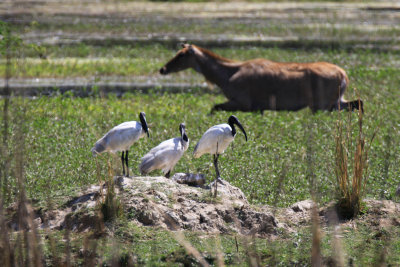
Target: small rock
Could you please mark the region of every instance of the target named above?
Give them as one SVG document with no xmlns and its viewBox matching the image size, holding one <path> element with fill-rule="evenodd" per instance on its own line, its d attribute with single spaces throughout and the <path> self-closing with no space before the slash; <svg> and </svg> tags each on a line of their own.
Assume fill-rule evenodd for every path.
<svg viewBox="0 0 400 267">
<path fill-rule="evenodd" d="M 233 200 L 241 200 L 238 202 L 241 202 L 245 204 L 248 204 L 247 199 L 242 191 L 238 188 L 234 186 L 233 186 L 228 182 L 222 179 L 219 179 L 217 183 L 218 183 L 217 187 L 218 195 L 223 195 L 228 196 Z M 214 188 L 214 183 L 213 181 L 210 185 L 210 188 Z"/>
<path fill-rule="evenodd" d="M 171 179 L 174 181 L 175 181 L 180 184 L 187 184 L 190 186 L 194 186 L 203 187 L 206 181 L 205 182 L 205 177 L 203 174 L 183 173 L 177 173 L 173 175 Z"/>
<path fill-rule="evenodd" d="M 234 217 L 233 217 L 231 212 L 227 211 L 224 211 L 226 212 L 222 215 L 223 219 L 226 223 L 230 223 L 234 222 Z"/>
<path fill-rule="evenodd" d="M 307 211 L 312 209 L 314 205 L 314 202 L 311 200 L 306 200 L 302 201 L 295 203 L 291 206 L 291 209 L 296 212 L 302 212 Z"/>
<path fill-rule="evenodd" d="M 182 219 L 187 222 L 194 221 L 198 219 L 198 216 L 196 214 L 192 213 L 188 213 L 183 215 L 182 214 Z"/>
<path fill-rule="evenodd" d="M 121 176 L 115 176 L 114 179 L 114 184 L 118 186 L 122 186 L 126 183 L 126 179 L 128 179 L 128 178 Z"/>
<path fill-rule="evenodd" d="M 293 211 L 298 212 L 302 212 L 313 209 L 314 204 L 314 200 L 313 202 L 311 199 L 308 199 L 295 203 L 291 206 L 290 207 Z"/>
<path fill-rule="evenodd" d="M 162 201 L 168 201 L 168 199 L 167 195 L 162 192 L 158 192 L 158 191 L 155 193 L 155 197 Z"/>
<path fill-rule="evenodd" d="M 139 212 L 138 217 L 137 216 L 138 221 L 145 225 L 155 225 L 155 224 L 159 219 L 159 215 L 153 211 L 144 210 L 144 211 Z"/>
<path fill-rule="evenodd" d="M 168 211 L 164 213 L 168 216 L 164 219 L 166 219 L 166 223 L 167 225 L 171 225 L 173 227 L 171 228 L 175 228 L 179 227 L 180 223 L 179 224 L 180 219 L 179 218 L 175 213 L 171 211 Z"/>
<path fill-rule="evenodd" d="M 205 223 L 209 222 L 208 221 L 208 217 L 206 215 L 202 214 L 200 214 L 200 216 L 199 220 L 200 224 Z"/>
</svg>

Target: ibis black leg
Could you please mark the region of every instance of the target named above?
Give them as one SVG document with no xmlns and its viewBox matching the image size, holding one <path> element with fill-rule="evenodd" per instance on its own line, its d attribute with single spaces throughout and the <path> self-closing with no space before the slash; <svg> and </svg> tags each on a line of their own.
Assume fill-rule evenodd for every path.
<svg viewBox="0 0 400 267">
<path fill-rule="evenodd" d="M 129 151 L 127 151 L 129 150 L 125 151 L 125 161 L 127 172 L 127 177 L 129 177 L 129 173 L 128 160 L 128 155 Z"/>
<path fill-rule="evenodd" d="M 165 176 L 166 178 L 170 178 L 170 171 L 168 171 Z"/>
<path fill-rule="evenodd" d="M 214 160 L 214 164 L 216 173 L 216 178 L 214 182 L 215 189 L 214 193 L 214 197 L 218 196 L 217 195 L 217 187 L 218 181 L 220 177 L 220 175 L 218 167 L 218 160 L 219 154 L 215 154 L 217 155 L 213 155 Z"/>
<path fill-rule="evenodd" d="M 124 151 L 122 151 L 121 159 L 123 170 L 123 176 L 125 176 L 125 170 L 124 155 Z"/>
<path fill-rule="evenodd" d="M 214 163 L 216 174 L 216 179 L 220 178 L 220 175 L 218 166 L 218 162 L 219 154 L 215 155 L 213 155 L 214 157 Z"/>
</svg>

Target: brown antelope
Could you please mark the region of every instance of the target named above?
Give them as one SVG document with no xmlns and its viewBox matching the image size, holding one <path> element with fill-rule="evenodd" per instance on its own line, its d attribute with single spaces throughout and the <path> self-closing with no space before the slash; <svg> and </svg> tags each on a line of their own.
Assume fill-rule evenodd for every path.
<svg viewBox="0 0 400 267">
<path fill-rule="evenodd" d="M 227 102 L 215 105 L 212 110 L 241 111 L 286 110 L 295 111 L 308 106 L 314 112 L 318 110 L 328 110 L 343 109 L 350 110 L 359 109 L 363 110 L 363 104 L 362 100 L 347 101 L 342 97 L 349 82 L 346 72 L 336 65 L 325 62 L 299 63 L 281 63 L 263 59 L 254 59 L 246 61 L 236 61 L 224 58 L 208 50 L 194 45 L 182 44 L 182 48 L 165 66 L 160 69 L 160 73 L 164 75 L 192 68 L 196 71 L 203 74 L 207 80 L 219 86 L 224 94 L 228 98 Z"/>
</svg>

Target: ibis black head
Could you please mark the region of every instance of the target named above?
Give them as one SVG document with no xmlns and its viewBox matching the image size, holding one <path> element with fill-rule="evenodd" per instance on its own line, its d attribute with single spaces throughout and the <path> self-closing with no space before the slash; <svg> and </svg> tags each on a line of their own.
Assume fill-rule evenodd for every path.
<svg viewBox="0 0 400 267">
<path fill-rule="evenodd" d="M 188 136 L 186 135 L 185 128 L 185 124 L 183 123 L 181 123 L 179 127 L 179 128 L 181 135 L 182 139 L 186 142 L 188 142 Z"/>
<path fill-rule="evenodd" d="M 143 130 L 146 132 L 148 137 L 149 137 L 148 125 L 147 124 L 146 117 L 144 112 L 140 112 L 139 117 Z"/>
<path fill-rule="evenodd" d="M 232 135 L 234 136 L 236 134 L 236 130 L 234 126 L 234 124 L 236 124 L 244 134 L 245 136 L 246 142 L 247 140 L 247 135 L 242 125 L 239 121 L 236 116 L 232 115 L 231 115 L 228 120 L 228 123 L 232 129 Z"/>
</svg>

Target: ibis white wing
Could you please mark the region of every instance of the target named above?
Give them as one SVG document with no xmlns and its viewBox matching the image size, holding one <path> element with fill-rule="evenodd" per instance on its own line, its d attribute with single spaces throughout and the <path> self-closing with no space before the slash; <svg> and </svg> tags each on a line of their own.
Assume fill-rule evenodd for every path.
<svg viewBox="0 0 400 267">
<path fill-rule="evenodd" d="M 142 157 L 140 166 L 139 166 L 141 173 L 146 174 L 154 170 L 158 169 L 162 170 L 164 174 L 172 170 L 182 156 L 185 150 L 187 150 L 187 145 L 182 143 L 182 138 L 174 138 L 165 141 L 161 143 L 157 146 L 150 150 L 146 155 Z"/>
<path fill-rule="evenodd" d="M 120 151 L 129 150 L 130 146 L 145 134 L 140 123 L 136 121 L 131 121 L 129 122 L 125 122 L 113 128 L 107 133 L 97 142 L 95 146 L 101 144 L 105 149 L 105 151 L 110 151 L 114 153 Z"/>
<path fill-rule="evenodd" d="M 229 144 L 234 140 L 234 136 L 232 135 L 232 131 L 231 127 L 227 124 L 220 124 L 212 127 L 207 130 L 203 135 L 197 144 L 193 153 L 194 157 L 197 158 L 207 153 L 210 154 L 217 154 L 215 153 L 221 154 L 225 151 Z"/>
</svg>

